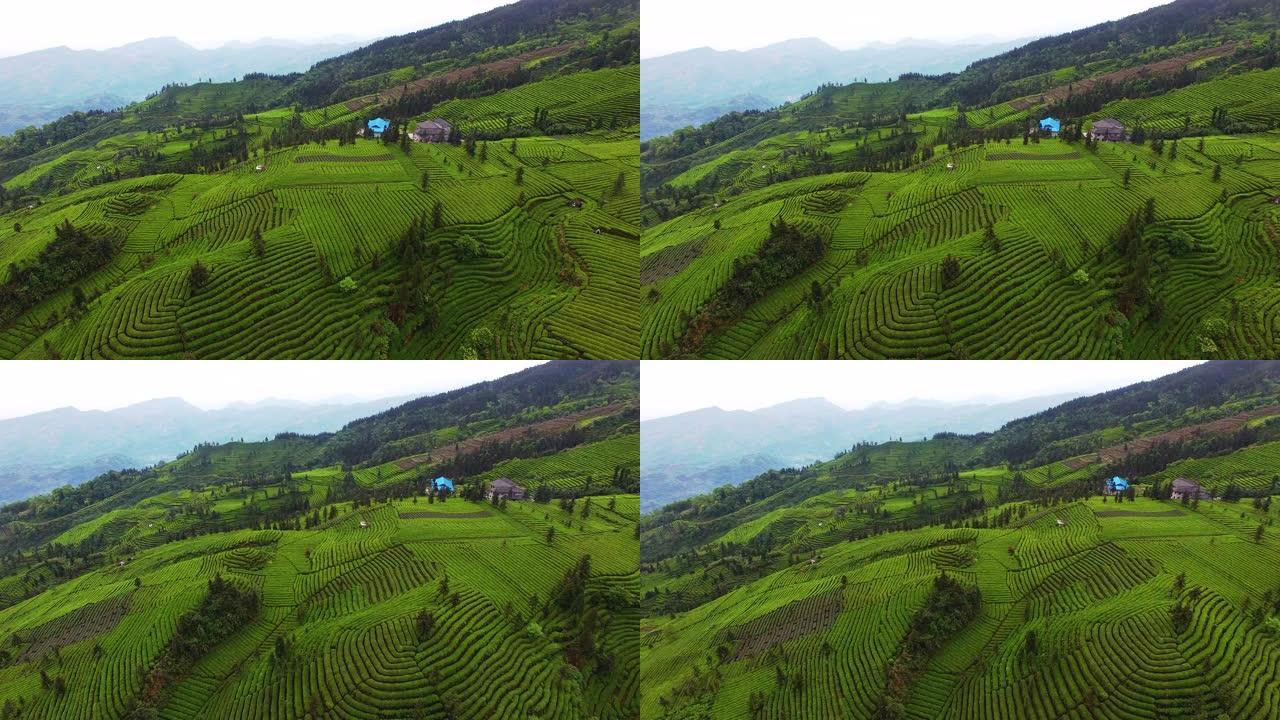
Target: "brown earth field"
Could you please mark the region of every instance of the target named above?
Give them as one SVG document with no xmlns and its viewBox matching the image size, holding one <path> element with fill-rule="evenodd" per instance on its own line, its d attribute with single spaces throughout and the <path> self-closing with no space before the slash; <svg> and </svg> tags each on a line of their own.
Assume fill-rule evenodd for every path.
<svg viewBox="0 0 1280 720">
<path fill-rule="evenodd" d="M 1271 415 L 1280 414 L 1280 405 L 1269 405 L 1208 422 L 1185 426 L 1154 435 L 1134 439 L 1122 444 L 1101 449 L 1096 452 L 1067 459 L 1063 461 L 1070 469 L 1075 470 L 1097 463 L 1109 464 L 1121 460 L 1129 454 L 1144 451 L 1161 442 L 1172 443 L 1205 434 L 1223 434 L 1233 432 L 1253 420 Z"/>
<path fill-rule="evenodd" d="M 838 587 L 831 590 L 786 605 L 748 622 L 734 630 L 737 641 L 736 658 L 749 658 L 768 651 L 772 647 L 790 640 L 831 628 L 843 608 L 843 589 Z"/>
<path fill-rule="evenodd" d="M 487 74 L 503 74 L 511 72 L 528 62 L 561 55 L 578 46 L 579 42 L 571 42 L 552 47 L 522 53 L 511 57 L 452 70 L 419 78 L 379 92 L 376 97 L 368 96 L 346 101 L 347 110 L 356 111 L 374 104 L 384 104 L 392 102 L 407 94 L 419 92 L 436 83 L 449 83 Z"/>
<path fill-rule="evenodd" d="M 1093 77 L 1081 79 L 1070 84 L 1058 86 L 1037 94 L 1011 100 L 1009 104 L 1017 110 L 1024 110 L 1042 104 L 1049 104 L 1064 100 L 1073 92 L 1084 92 L 1103 82 L 1121 82 L 1137 77 L 1171 74 L 1180 70 L 1189 63 L 1234 52 L 1238 45 L 1233 43 L 1199 50 L 1151 63 L 1121 69 Z"/>
<path fill-rule="evenodd" d="M 622 410 L 626 403 L 615 403 L 608 405 L 587 409 L 555 418 L 480 435 L 434 449 L 430 452 L 411 456 L 395 461 L 396 466 L 402 470 L 409 470 L 422 465 L 432 464 L 453 459 L 457 454 L 473 451 L 486 444 L 508 441 L 526 437 L 535 437 L 551 435 L 568 429 L 582 420 L 610 415 Z"/>
</svg>

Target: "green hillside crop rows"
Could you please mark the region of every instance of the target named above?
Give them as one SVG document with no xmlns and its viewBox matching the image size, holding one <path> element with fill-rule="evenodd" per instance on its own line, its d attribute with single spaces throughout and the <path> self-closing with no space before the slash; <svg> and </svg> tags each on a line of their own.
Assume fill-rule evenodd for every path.
<svg viewBox="0 0 1280 720">
<path fill-rule="evenodd" d="M 182 533 L 216 522 L 240 524 L 252 510 L 275 502 L 283 486 L 234 482 L 244 456 L 220 447 L 216 463 L 200 464 L 203 489 L 161 492 L 131 506 L 103 514 L 62 534 L 54 542 L 71 545 L 94 538 L 109 542 L 112 552 L 72 578 L 31 596 L 21 588 L 22 574 L 0 581 L 0 627 L 6 640 L 0 663 L 0 702 L 24 718 L 121 718 L 143 692 L 139 668 L 149 666 L 173 633 L 177 619 L 200 602 L 207 581 L 217 575 L 261 596 L 258 617 L 199 659 L 190 672 L 166 684 L 158 717 L 422 718 L 632 718 L 639 693 L 636 582 L 638 496 L 594 496 L 589 517 L 554 503 L 510 502 L 501 507 L 455 498 L 430 503 L 425 495 L 361 506 L 326 504 L 324 497 L 337 476 L 300 472 L 292 482 L 311 498 L 320 523 L 303 528 L 221 531 L 184 539 Z M 576 668 L 560 649 L 576 631 L 556 598 L 566 574 L 588 555 L 591 573 L 585 592 L 611 609 L 596 616 L 593 660 Z M 592 445 L 568 451 L 564 467 L 594 466 L 611 461 L 620 449 L 595 462 Z M 435 617 L 434 631 L 425 638 L 414 627 L 423 609 Z M 41 671 L 65 683 L 61 692 L 42 686 Z M 277 637 L 289 648 L 285 657 L 276 655 Z"/>
<path fill-rule="evenodd" d="M 1154 11 L 1103 41 L 1098 27 L 1055 38 L 984 61 L 956 76 L 905 75 L 895 82 L 828 85 L 770 111 L 731 114 L 642 145 L 641 352 L 645 358 L 877 359 L 882 358 L 1258 358 L 1276 355 L 1275 277 L 1280 207 L 1280 105 L 1274 101 L 1280 70 L 1274 67 L 1274 7 L 1245 2 L 1234 11 L 1183 4 Z M 827 242 L 822 257 L 705 331 L 706 312 L 733 286 L 733 270 L 760 248 L 772 222 L 813 227 Z M 1131 130 L 1132 142 L 1087 142 L 1077 134 L 1103 118 L 1118 118 Z M 1068 121 L 1060 138 L 1028 133 L 1030 124 L 1052 114 Z M 1212 17 L 1224 36 L 1211 36 L 1189 19 L 1199 13 Z M 1180 27 L 1154 46 L 1146 33 L 1167 23 Z M 1234 54 L 1211 50 L 1226 37 L 1243 43 Z M 1177 73 L 1175 57 L 1204 50 Z M 1171 67 L 1146 67 L 1155 59 Z"/>
<path fill-rule="evenodd" d="M 629 142 L 622 134 L 605 132 L 591 137 L 527 140 L 514 156 L 500 150 L 458 172 L 466 156 L 459 148 L 412 146 L 409 153 L 368 139 L 351 146 L 281 150 L 262 159 L 262 173 L 249 165 L 210 177 L 185 176 L 122 182 L 75 193 L 20 215 L 0 233 L 0 266 L 30 258 L 48 239 L 46 229 L 63 220 L 109 227 L 125 239 L 116 260 L 80 283 L 91 300 L 83 311 L 71 308 L 71 288 L 37 306 L 0 334 L 0 347 L 8 357 L 124 358 L 137 357 L 456 357 L 471 352 L 493 357 L 630 357 L 638 323 L 634 313 L 636 205 L 613 191 L 618 173 L 635 174 L 624 159 Z M 441 226 L 430 233 L 431 262 L 421 290 L 439 309 L 434 328 L 412 316 L 398 327 L 387 319 L 387 306 L 395 301 L 396 242 L 415 219 L 431 216 L 438 202 L 443 209 Z M 210 285 L 194 296 L 185 280 L 196 260 L 210 268 Z M 455 248 L 456 239 L 474 239 L 483 254 L 473 257 Z M 255 258 L 249 241 L 255 231 L 263 234 L 266 256 Z M 577 256 L 571 277 L 563 275 L 562 246 Z M 336 280 L 327 283 L 318 267 L 322 254 Z M 336 282 L 349 274 L 358 289 L 344 292 Z M 589 204 L 579 210 L 567 206 L 569 197 L 585 197 Z M 523 166 L 523 183 L 517 186 L 512 175 Z M 420 189 L 422 173 L 429 175 L 428 191 Z M 608 325 L 581 319 L 608 316 Z"/>
<path fill-rule="evenodd" d="M 250 76 L 237 82 L 173 85 L 116 112 L 67 120 L 87 127 L 73 136 L 52 136 L 54 125 L 0 139 L 0 305 L 0 345 L 0 358 L 363 358 L 633 358 L 638 356 L 639 124 L 638 2 L 524 3 L 395 39 L 318 64 L 316 75 Z M 32 281 L 58 227 L 67 222 L 110 248 L 109 258 L 57 285 Z M 440 118 L 453 122 L 458 132 L 441 144 L 396 142 L 420 121 Z M 384 142 L 355 135 L 378 115 L 395 121 Z M 206 283 L 188 281 L 197 263 L 208 271 Z"/>
<path fill-rule="evenodd" d="M 1280 540 L 1270 531 L 1258 545 L 1249 531 L 1261 516 L 1245 509 L 1246 520 L 1234 525 L 1224 519 L 1240 512 L 1205 501 L 1195 511 L 1170 503 L 1139 498 L 1135 503 L 1074 502 L 1035 512 L 1007 529 L 919 530 L 828 547 L 685 613 L 645 619 L 642 656 L 644 717 L 782 718 L 869 718 L 885 683 L 883 669 L 934 577 L 944 571 L 982 590 L 982 614 L 948 642 L 911 687 L 905 718 L 1196 717 L 1272 717 L 1280 708 L 1280 646 L 1251 610 L 1280 586 Z M 1192 607 L 1191 625 L 1181 633 L 1172 628 L 1170 608 L 1181 601 Z M 1173 589 L 1178 574 L 1185 574 L 1185 588 Z M 751 711 L 753 693 L 764 700 Z M 830 522 L 831 512 L 813 514 Z"/>
<path fill-rule="evenodd" d="M 85 483 L 0 506 L 0 715 L 9 720 L 181 718 L 515 720 L 530 718 L 633 720 L 639 716 L 639 503 L 638 366 L 634 361 L 555 361 L 486 382 L 412 400 L 322 435 L 279 434 L 270 440 L 201 443 L 172 461 L 139 470 L 109 471 Z M 502 475 L 516 478 L 529 492 L 524 500 L 485 497 L 490 481 Z M 253 611 L 230 614 L 216 603 L 220 576 Z M 405 472 L 396 464 L 424 450 L 441 453 Z M 435 492 L 431 479 L 446 472 L 455 482 L 454 492 Z"/>
<path fill-rule="evenodd" d="M 653 720 L 813 718 L 887 720 L 1106 718 L 1272 718 L 1280 709 L 1280 535 L 1276 529 L 1276 441 L 1274 363 L 1208 363 L 1156 380 L 1077 400 L 1009 423 L 994 433 L 951 434 L 911 442 L 859 443 L 829 460 L 763 474 L 650 512 L 641 521 L 642 716 Z M 939 585 L 977 590 L 980 612 L 954 624 L 935 612 Z M 1199 499 L 1170 497 L 1172 479 L 1189 478 L 1214 496 Z M 1131 481 L 1132 495 L 1105 495 L 1103 481 L 1120 472 Z"/>
<path fill-rule="evenodd" d="M 771 221 L 814 222 L 831 229 L 831 243 L 824 260 L 772 292 L 704 346 L 704 356 L 729 358 L 1106 357 L 1252 356 L 1271 353 L 1274 335 L 1274 235 L 1279 210 L 1268 200 L 1277 193 L 1270 154 L 1278 137 L 1265 135 L 1248 138 L 1207 138 L 1203 153 L 1185 139 L 1177 160 L 1153 160 L 1149 149 L 1103 142 L 1095 153 L 1054 139 L 1027 146 L 991 144 L 940 156 L 909 172 L 858 177 L 831 175 L 779 183 L 749 191 L 645 230 L 641 253 L 645 357 L 669 356 L 688 318 L 727 279 L 732 260 L 755 249 Z M 1110 298 L 1127 270 L 1111 249 L 1111 237 L 1131 213 L 1141 212 L 1148 198 L 1156 199 L 1155 221 L 1144 230 L 1155 260 L 1149 287 L 1161 304 L 1160 316 L 1132 322 L 1115 312 Z M 1167 239 L 1180 231 L 1196 241 L 1191 251 L 1174 257 Z M 946 257 L 957 258 L 961 272 L 953 284 L 945 284 L 940 270 Z M 1219 184 L 1209 178 L 1218 152 L 1232 157 Z M 816 306 L 809 298 L 814 282 L 825 289 L 825 300 Z M 988 225 L 1000 240 L 998 252 L 985 239 Z"/>
</svg>

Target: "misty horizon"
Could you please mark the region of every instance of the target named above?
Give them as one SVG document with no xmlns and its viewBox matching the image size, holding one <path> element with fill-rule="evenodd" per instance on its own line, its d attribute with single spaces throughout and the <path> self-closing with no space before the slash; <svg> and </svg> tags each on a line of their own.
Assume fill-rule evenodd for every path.
<svg viewBox="0 0 1280 720">
<path fill-rule="evenodd" d="M 179 399 L 203 411 L 216 411 L 242 404 L 252 406 L 267 402 L 317 405 L 345 405 L 402 397 L 432 395 L 491 380 L 541 364 L 537 361 L 488 361 L 479 365 L 466 361 L 408 361 L 392 363 L 371 375 L 361 361 L 260 361 L 192 363 L 185 361 L 103 363 L 88 361 L 44 367 L 52 364 L 41 361 L 12 361 L 7 366 L 11 390 L 0 401 L 0 422 L 70 407 L 83 412 L 118 410 L 150 402 Z"/>
<path fill-rule="evenodd" d="M 978 14 L 970 8 L 936 0 L 901 6 L 880 6 L 871 12 L 859 12 L 859 23 L 830 23 L 830 19 L 849 13 L 845 5 L 834 0 L 805 0 L 792 4 L 786 14 L 749 15 L 735 12 L 737 5 L 721 0 L 711 0 L 693 5 L 675 0 L 646 0 L 644 8 L 646 32 L 642 34 L 641 61 L 708 46 L 721 51 L 747 51 L 797 39 L 816 38 L 842 51 L 856 50 L 877 43 L 892 44 L 908 39 L 959 45 L 976 38 L 990 37 L 995 42 L 1051 36 L 1115 20 L 1165 4 L 1160 0 L 1120 0 L 1108 5 L 1080 7 L 1070 14 L 1025 12 L 1026 5 L 1008 0 L 993 0 Z"/>
<path fill-rule="evenodd" d="M 217 6 L 217 13 L 201 12 L 196 23 L 189 14 L 175 14 L 160 0 L 138 0 L 127 14 L 115 6 L 83 0 L 69 0 L 59 8 L 77 21 L 69 26 L 39 7 L 18 5 L 10 10 L 7 23 L 0 30 L 0 59 L 61 47 L 77 50 L 106 50 L 152 39 L 174 37 L 199 50 L 216 49 L 238 43 L 252 43 L 265 37 L 310 45 L 367 41 L 417 31 L 472 16 L 506 4 L 511 0 L 460 0 L 446 5 L 414 6 L 411 10 L 394 13 L 299 13 L 294 6 L 253 4 L 247 0 L 227 0 Z M 346 35 L 348 40 L 329 40 Z"/>
</svg>

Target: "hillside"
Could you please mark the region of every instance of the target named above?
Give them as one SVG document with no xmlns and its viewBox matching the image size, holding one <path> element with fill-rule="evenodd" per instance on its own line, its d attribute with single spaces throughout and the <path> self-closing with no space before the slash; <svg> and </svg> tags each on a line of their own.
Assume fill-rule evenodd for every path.
<svg viewBox="0 0 1280 720">
<path fill-rule="evenodd" d="M 797 101 L 769 111 L 737 113 L 642 144 L 642 233 L 643 357 L 772 358 L 1250 358 L 1275 356 L 1273 321 L 1275 235 L 1280 179 L 1274 163 L 1280 118 L 1271 99 L 1280 81 L 1275 34 L 1280 22 L 1274 3 L 1258 0 L 1178 1 L 1130 18 L 1035 42 L 947 75 L 904 74 L 897 82 L 821 86 Z M 1095 121 L 1119 119 L 1125 140 L 1092 139 Z M 1049 116 L 1061 120 L 1061 133 L 1040 132 L 1038 123 Z"/>
<path fill-rule="evenodd" d="M 636 411 L 637 363 L 552 365 L 404 405 L 428 416 L 424 403 L 440 407 L 440 447 L 480 436 L 472 426 L 491 424 L 508 415 L 485 405 L 496 396 L 512 404 L 520 402 L 518 387 L 544 387 L 566 405 L 606 402 L 627 407 L 509 447 L 488 442 L 394 478 L 385 464 L 330 464 L 324 458 L 337 435 L 304 436 L 286 433 L 266 442 L 203 444 L 176 461 L 143 471 L 112 472 L 76 489 L 0 508 L 0 531 L 5 550 L 0 568 L 0 629 L 7 641 L 0 662 L 0 700 L 9 718 L 259 717 L 288 718 L 455 717 L 638 718 L 637 477 L 639 456 Z M 486 500 L 485 489 L 498 477 L 512 477 L 531 493 L 526 499 Z M 429 481 L 442 473 L 454 479 L 455 493 L 436 492 Z M 527 417 L 558 412 L 531 402 L 515 414 Z M 407 439 L 387 433 L 383 445 Z"/>
<path fill-rule="evenodd" d="M 1244 383 L 1242 373 L 1214 364 L 1099 396 L 1078 399 L 1009 426 L 1094 414 L 1107 424 L 1096 444 L 1120 440 L 1134 451 L 1111 462 L 1052 463 L 998 461 L 997 435 L 939 436 L 925 441 L 861 445 L 827 462 L 763 475 L 730 490 L 672 505 L 643 522 L 642 713 L 651 718 L 850 718 L 1271 717 L 1280 703 L 1279 654 L 1280 540 L 1272 504 L 1280 490 L 1270 469 L 1280 434 L 1274 409 L 1277 366 L 1273 363 Z M 1198 433 L 1170 443 L 1141 444 L 1200 417 L 1222 416 L 1243 407 L 1261 408 L 1252 421 L 1231 431 Z M 1171 499 L 1174 479 L 1187 478 L 1207 489 L 1204 498 Z M 1101 479 L 1120 471 L 1132 481 L 1132 492 L 1104 496 Z M 1224 398 L 1206 380 L 1232 375 L 1241 380 Z M 1168 404 L 1139 402 L 1152 394 Z"/>
<path fill-rule="evenodd" d="M 635 305 L 639 213 L 636 141 L 638 118 L 638 5 L 632 0 L 526 0 L 463 21 L 383 40 L 293 75 L 246 74 L 236 82 L 168 86 L 119 111 L 74 114 L 0 142 L 0 358 L 634 358 L 640 323 Z M 435 118 L 453 125 L 443 142 L 414 142 L 408 138 L 419 122 Z M 357 135 L 378 116 L 392 122 L 381 138 Z"/>
</svg>

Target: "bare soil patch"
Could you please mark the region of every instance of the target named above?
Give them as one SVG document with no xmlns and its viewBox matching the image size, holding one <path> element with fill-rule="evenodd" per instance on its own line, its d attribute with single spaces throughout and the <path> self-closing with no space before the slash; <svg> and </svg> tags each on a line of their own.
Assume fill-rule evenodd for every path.
<svg viewBox="0 0 1280 720">
<path fill-rule="evenodd" d="M 1179 71 L 1189 63 L 1208 58 L 1216 57 L 1234 52 L 1238 46 L 1237 42 L 1191 52 L 1152 63 L 1125 68 L 1089 78 L 1076 81 L 1072 84 L 1058 86 L 1037 95 L 1027 96 L 1010 101 L 1010 105 L 1018 110 L 1024 110 L 1042 103 L 1050 104 L 1064 100 L 1071 94 L 1084 92 L 1103 82 L 1119 83 L 1138 77 L 1145 77 L 1155 75 L 1168 75 Z"/>
<path fill-rule="evenodd" d="M 1234 432 L 1253 420 L 1271 415 L 1280 414 L 1280 405 L 1269 405 L 1240 413 L 1209 422 L 1185 426 L 1154 435 L 1134 439 L 1122 444 L 1104 448 L 1090 454 L 1074 457 L 1063 461 L 1065 465 L 1074 470 L 1096 463 L 1108 464 L 1120 461 L 1130 454 L 1142 452 L 1161 442 L 1172 443 L 1207 434 L 1222 434 Z"/>
<path fill-rule="evenodd" d="M 465 80 L 487 75 L 499 75 L 508 73 L 531 61 L 561 55 L 578 46 L 579 42 L 572 42 L 532 51 L 503 59 L 448 71 L 420 78 L 380 92 L 377 97 L 379 104 L 391 103 L 406 94 L 417 93 L 436 83 L 442 84 Z"/>
<path fill-rule="evenodd" d="M 659 282 L 677 275 L 702 254 L 706 244 L 706 239 L 704 238 L 664 248 L 641 259 L 641 286 Z"/>
<path fill-rule="evenodd" d="M 616 413 L 624 407 L 624 403 L 614 403 L 609 405 L 591 408 L 555 418 L 480 435 L 436 448 L 430 452 L 403 458 L 395 462 L 396 466 L 402 470 L 409 470 L 419 466 L 433 464 L 453 459 L 459 454 L 464 454 L 478 449 L 485 444 L 504 442 L 522 438 L 533 438 L 551 435 L 567 430 L 580 421 Z"/>
<path fill-rule="evenodd" d="M 828 629 L 832 626 L 843 608 L 842 589 L 836 589 L 793 602 L 736 628 L 737 646 L 735 659 L 754 657 L 777 645 L 799 637 Z"/>
<path fill-rule="evenodd" d="M 84 606 L 26 632 L 19 633 L 24 645 L 23 651 L 18 657 L 18 662 L 37 660 L 56 647 L 61 647 L 109 632 L 124 618 L 130 608 L 131 594 L 122 594 L 106 600 Z"/>
</svg>

